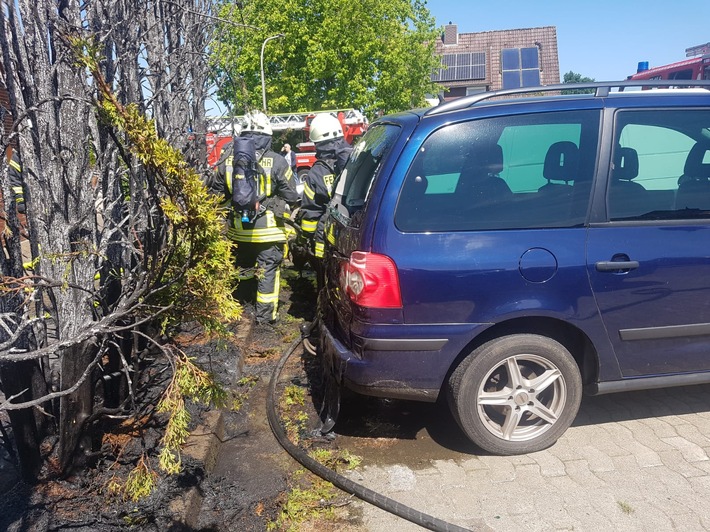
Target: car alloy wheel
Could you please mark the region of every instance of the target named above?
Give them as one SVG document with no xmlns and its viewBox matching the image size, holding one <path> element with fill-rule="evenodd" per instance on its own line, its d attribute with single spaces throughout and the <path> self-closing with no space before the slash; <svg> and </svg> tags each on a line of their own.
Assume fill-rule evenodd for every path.
<svg viewBox="0 0 710 532">
<path fill-rule="evenodd" d="M 470 439 L 480 447 L 495 454 L 517 454 L 541 450 L 552 444 L 564 433 L 575 417 L 581 400 L 582 385 L 577 365 L 568 350 L 555 340 L 537 335 L 521 334 L 498 338 L 483 345 L 471 353 L 453 373 L 450 382 L 450 396 L 453 411 L 461 427 Z"/>
</svg>

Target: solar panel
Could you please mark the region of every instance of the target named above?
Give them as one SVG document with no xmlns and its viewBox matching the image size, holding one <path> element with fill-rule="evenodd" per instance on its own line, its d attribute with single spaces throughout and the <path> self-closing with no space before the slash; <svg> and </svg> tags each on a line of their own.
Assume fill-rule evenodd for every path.
<svg viewBox="0 0 710 532">
<path fill-rule="evenodd" d="M 465 52 L 467 53 L 447 54 L 443 54 L 441 57 L 442 68 L 432 74 L 432 81 L 450 81 L 477 80 L 486 78 L 485 57 L 485 52 Z"/>
<path fill-rule="evenodd" d="M 539 64 L 538 47 L 532 47 L 530 48 L 521 48 L 521 65 L 522 69 L 539 69 Z"/>
<path fill-rule="evenodd" d="M 518 48 L 510 48 L 508 49 L 503 49 L 501 52 L 501 67 L 503 71 L 512 70 L 520 70 L 520 52 Z"/>
<path fill-rule="evenodd" d="M 526 48 L 510 48 L 501 50 L 501 60 L 502 86 L 504 89 L 534 86 L 540 85 L 539 54 L 539 50 L 536 46 Z"/>
</svg>

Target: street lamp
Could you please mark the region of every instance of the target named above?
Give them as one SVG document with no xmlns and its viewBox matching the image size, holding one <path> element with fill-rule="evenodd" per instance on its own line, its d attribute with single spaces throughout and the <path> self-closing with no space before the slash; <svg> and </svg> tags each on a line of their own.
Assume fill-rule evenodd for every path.
<svg viewBox="0 0 710 532">
<path fill-rule="evenodd" d="M 266 103 L 265 81 L 264 74 L 264 51 L 266 43 L 273 39 L 282 38 L 286 35 L 280 33 L 276 35 L 269 37 L 264 40 L 262 44 L 260 57 L 261 59 L 261 78 L 262 88 L 263 110 L 265 114 L 267 110 Z"/>
</svg>

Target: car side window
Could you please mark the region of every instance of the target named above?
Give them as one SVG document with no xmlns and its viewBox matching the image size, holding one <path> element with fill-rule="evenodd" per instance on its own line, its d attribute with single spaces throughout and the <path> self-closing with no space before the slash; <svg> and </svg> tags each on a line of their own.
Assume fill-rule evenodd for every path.
<svg viewBox="0 0 710 532">
<path fill-rule="evenodd" d="M 401 190 L 395 214 L 395 224 L 402 231 L 443 231 L 515 229 L 580 226 L 585 222 L 594 172 L 599 130 L 599 115 L 597 111 L 584 110 L 572 112 L 554 112 L 481 119 L 446 126 L 434 132 L 424 141 L 410 167 Z"/>
<path fill-rule="evenodd" d="M 608 217 L 612 221 L 643 220 L 662 220 L 710 218 L 710 112 L 695 110 L 642 110 L 617 112 L 615 140 L 607 190 Z"/>
<path fill-rule="evenodd" d="M 400 133 L 400 128 L 394 125 L 386 124 L 380 124 L 372 127 L 362 138 L 357 141 L 345 167 L 334 184 L 333 202 L 339 212 L 347 217 L 351 216 L 362 209 L 367 201 L 372 184 L 382 161 L 389 152 Z"/>
</svg>

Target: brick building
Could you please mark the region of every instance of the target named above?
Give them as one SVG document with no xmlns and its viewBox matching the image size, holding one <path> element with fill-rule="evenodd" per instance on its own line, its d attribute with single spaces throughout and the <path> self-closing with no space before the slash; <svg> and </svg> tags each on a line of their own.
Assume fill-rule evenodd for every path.
<svg viewBox="0 0 710 532">
<path fill-rule="evenodd" d="M 447 66 L 432 75 L 432 80 L 448 90 L 443 93 L 446 100 L 484 91 L 531 86 L 560 84 L 560 78 L 556 27 L 552 26 L 458 34 L 457 24 L 450 23 L 444 26 L 444 32 L 437 44 L 436 53 L 442 57 L 442 65 Z"/>
</svg>

